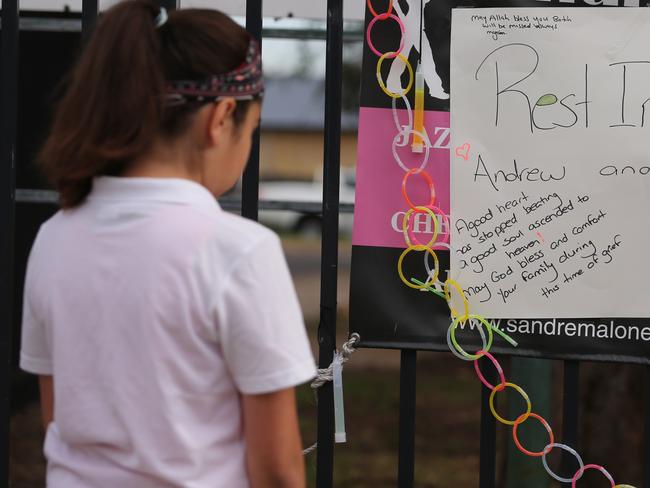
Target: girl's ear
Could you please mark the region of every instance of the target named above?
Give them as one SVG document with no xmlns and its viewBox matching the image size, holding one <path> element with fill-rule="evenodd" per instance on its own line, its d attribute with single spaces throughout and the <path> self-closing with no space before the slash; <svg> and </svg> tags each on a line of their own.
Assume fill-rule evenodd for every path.
<svg viewBox="0 0 650 488">
<path fill-rule="evenodd" d="M 232 98 L 225 98 L 211 105 L 211 109 L 208 115 L 207 133 L 208 143 L 211 145 L 219 145 L 222 141 L 226 132 L 231 130 L 233 121 L 232 117 L 236 107 L 236 101 Z"/>
</svg>

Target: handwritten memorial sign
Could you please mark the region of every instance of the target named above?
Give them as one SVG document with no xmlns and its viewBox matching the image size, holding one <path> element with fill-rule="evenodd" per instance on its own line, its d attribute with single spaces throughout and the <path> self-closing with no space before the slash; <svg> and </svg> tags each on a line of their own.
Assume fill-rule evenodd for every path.
<svg viewBox="0 0 650 488">
<path fill-rule="evenodd" d="M 362 67 L 355 208 L 350 287 L 350 332 L 360 333 L 362 346 L 448 350 L 447 333 L 451 319 L 442 284 L 448 277 L 457 281 L 469 299 L 471 312 L 490 318 L 494 327 L 517 341 L 518 348 L 496 339 L 493 351 L 521 356 L 650 363 L 650 300 L 645 300 L 649 237 L 644 210 L 650 207 L 650 24 L 650 9 L 636 8 L 648 0 L 592 0 L 558 1 L 522 0 L 482 1 L 474 0 L 374 0 L 366 5 L 364 53 Z M 435 192 L 438 237 L 433 247 L 438 263 L 427 250 L 409 249 L 408 242 L 427 244 L 437 230 L 430 212 L 409 212 L 410 203 L 427 205 Z M 481 347 L 476 323 L 471 320 L 458 325 L 459 341 L 471 351 Z M 415 106 L 424 91 L 424 109 L 420 123 L 428 139 L 428 153 L 414 150 L 416 117 Z M 437 270 L 439 282 L 423 293 L 407 285 L 431 281 Z M 425 80 L 419 92 L 410 80 L 408 65 Z M 456 288 L 450 294 L 456 311 L 465 310 Z M 400 49 L 404 59 L 385 54 Z M 415 169 L 423 167 L 432 181 Z M 391 9 L 391 16 L 378 18 Z"/>
<path fill-rule="evenodd" d="M 462 285 L 476 314 L 498 318 L 571 317 L 650 317 L 650 302 L 646 292 L 650 270 L 650 225 L 647 218 L 650 201 L 650 9 L 535 8 L 498 8 L 490 9 L 457 9 L 453 11 L 451 61 L 451 154 L 451 275 Z"/>
</svg>

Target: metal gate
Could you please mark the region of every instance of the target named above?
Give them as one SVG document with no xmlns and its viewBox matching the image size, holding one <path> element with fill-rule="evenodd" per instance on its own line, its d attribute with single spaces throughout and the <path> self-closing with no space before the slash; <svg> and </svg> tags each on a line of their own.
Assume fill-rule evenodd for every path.
<svg viewBox="0 0 650 488">
<path fill-rule="evenodd" d="M 2 0 L 0 120 L 0 386 L 0 478 L 2 485 L 9 486 L 9 437 L 13 343 L 12 328 L 15 295 L 22 290 L 15 290 L 14 279 L 15 206 L 17 202 L 41 201 L 53 203 L 55 196 L 23 189 L 15 190 L 16 169 L 19 21 L 18 0 Z M 339 212 L 352 210 L 351 206 L 340 206 L 339 201 L 343 26 L 343 0 L 327 0 L 325 128 L 322 219 L 320 323 L 318 329 L 319 367 L 325 368 L 331 364 L 335 350 Z M 417 350 L 402 350 L 400 369 L 399 446 L 397 467 L 399 488 L 410 488 L 414 484 L 416 376 Z M 334 487 L 334 412 L 332 386 L 329 382 L 318 391 L 318 417 L 317 488 Z M 259 130 L 255 135 L 251 158 L 243 177 L 242 202 L 225 202 L 224 208 L 233 209 L 238 206 L 245 217 L 257 219 L 258 208 L 314 211 L 314 205 L 283 202 L 258 202 L 259 166 Z M 489 391 L 483 388 L 481 403 L 480 456 L 480 488 L 496 487 L 496 422 L 489 409 Z M 570 445 L 578 442 L 580 362 L 564 360 L 563 413 L 563 440 Z M 650 367 L 646 367 L 645 389 L 646 401 L 645 423 L 644 486 L 650 488 Z M 246 24 L 250 34 L 262 40 L 262 0 L 247 0 Z M 98 11 L 97 0 L 83 0 L 81 23 L 83 38 L 89 33 Z M 161 0 L 161 4 L 170 9 L 176 6 L 174 0 Z M 496 373 L 492 372 L 486 380 L 494 382 Z M 563 457 L 563 464 L 571 460 Z"/>
</svg>

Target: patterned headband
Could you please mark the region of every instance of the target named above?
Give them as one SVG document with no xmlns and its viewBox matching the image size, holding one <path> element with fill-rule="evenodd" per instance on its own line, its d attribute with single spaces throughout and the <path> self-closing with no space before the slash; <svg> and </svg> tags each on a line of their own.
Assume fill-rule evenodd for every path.
<svg viewBox="0 0 650 488">
<path fill-rule="evenodd" d="M 240 100 L 251 100 L 263 96 L 264 90 L 261 55 L 258 43 L 251 38 L 244 63 L 234 70 L 224 74 L 210 76 L 202 80 L 189 80 L 167 81 L 166 86 L 166 100 L 168 106 L 180 105 L 192 101 L 205 101 L 218 100 L 224 97 L 230 97 Z"/>
</svg>

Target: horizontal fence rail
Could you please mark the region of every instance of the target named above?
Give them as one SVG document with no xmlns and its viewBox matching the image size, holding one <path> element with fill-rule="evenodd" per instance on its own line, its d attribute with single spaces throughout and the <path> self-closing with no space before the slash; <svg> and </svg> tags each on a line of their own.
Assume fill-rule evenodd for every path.
<svg viewBox="0 0 650 488">
<path fill-rule="evenodd" d="M 299 212 L 317 215 L 322 215 L 323 206 L 321 202 L 305 201 L 269 200 L 259 200 L 258 207 L 261 210 L 282 210 Z M 16 203 L 50 204 L 57 205 L 59 197 L 57 191 L 45 190 L 32 190 L 18 189 L 16 192 Z M 217 200 L 222 208 L 229 211 L 240 211 L 242 204 L 242 200 L 238 198 L 222 198 Z M 348 203 L 339 203 L 339 212 L 349 214 L 354 212 L 354 204 Z"/>
<path fill-rule="evenodd" d="M 66 32 L 82 32 L 82 19 L 73 17 L 61 18 L 49 18 L 43 17 L 30 13 L 30 16 L 22 16 L 19 20 L 20 31 Z M 325 28 L 311 28 L 267 27 L 262 29 L 262 38 L 267 39 L 310 40 L 318 40 L 325 41 L 327 36 Z M 355 24 L 353 27 L 344 30 L 343 37 L 343 42 L 347 43 L 362 42 L 364 35 L 363 30 Z"/>
</svg>

